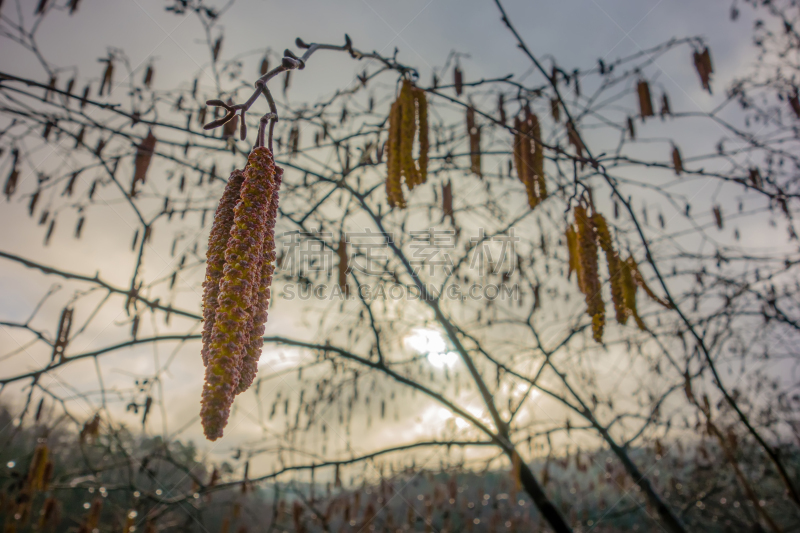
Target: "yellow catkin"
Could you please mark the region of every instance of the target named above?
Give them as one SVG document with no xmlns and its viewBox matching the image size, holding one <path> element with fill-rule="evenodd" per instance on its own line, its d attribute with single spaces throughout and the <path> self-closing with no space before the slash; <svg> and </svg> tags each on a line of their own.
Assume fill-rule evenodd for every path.
<svg viewBox="0 0 800 533">
<path fill-rule="evenodd" d="M 387 153 L 387 177 L 386 181 L 387 199 L 390 206 L 402 208 L 405 207 L 401 184 L 401 171 L 400 136 L 400 101 L 399 99 L 391 106 L 389 121 L 389 136 L 386 149 Z"/>
<path fill-rule="evenodd" d="M 596 229 L 598 241 L 606 256 L 609 273 L 612 298 L 617 322 L 624 325 L 627 321 L 629 313 L 625 305 L 624 294 L 621 272 L 620 259 L 618 253 L 614 250 L 611 235 L 605 218 L 599 213 L 593 214 L 593 221 Z"/>
<path fill-rule="evenodd" d="M 517 451 L 515 449 L 512 453 L 511 468 L 511 474 L 513 482 L 513 488 L 514 494 L 520 491 L 522 487 L 521 478 L 521 459 Z"/>
<path fill-rule="evenodd" d="M 45 475 L 48 459 L 48 450 L 47 446 L 43 444 L 39 444 L 35 450 L 33 458 L 28 472 L 27 485 L 32 491 L 43 491 L 46 483 Z"/>
<path fill-rule="evenodd" d="M 414 97 L 417 107 L 419 126 L 418 124 L 419 138 L 419 144 L 420 150 L 418 163 L 419 171 L 419 184 L 426 183 L 427 178 L 428 155 L 430 146 L 429 137 L 428 115 L 427 108 L 427 100 L 424 90 L 416 88 L 413 91 Z"/>
<path fill-rule="evenodd" d="M 605 322 L 604 311 L 604 304 L 602 298 L 598 269 L 598 253 L 594 225 L 586 210 L 583 206 L 577 206 L 574 211 L 578 237 L 578 242 L 581 282 L 587 306 L 587 313 L 592 319 L 592 325 L 593 337 L 597 342 L 601 342 Z"/>
<path fill-rule="evenodd" d="M 533 158 L 531 153 L 530 132 L 530 122 L 527 115 L 524 120 L 517 119 L 518 127 L 518 132 L 515 139 L 515 160 L 518 177 L 525 187 L 527 194 L 529 206 L 533 209 L 538 205 L 538 200 L 535 193 L 535 187 L 533 183 Z"/>
<path fill-rule="evenodd" d="M 412 93 L 411 82 L 404 79 L 399 99 L 400 103 L 400 145 L 399 149 L 401 161 L 401 169 L 405 177 L 406 184 L 410 190 L 418 183 L 417 171 L 413 156 L 413 145 L 416 134 L 416 113 L 414 97 Z"/>
<path fill-rule="evenodd" d="M 577 233 L 573 225 L 571 224 L 567 226 L 566 237 L 568 252 L 568 275 L 567 279 L 569 280 L 573 272 L 576 272 L 580 287 L 580 274 L 579 253 L 578 248 Z"/>
<path fill-rule="evenodd" d="M 654 116 L 652 100 L 649 85 L 646 80 L 640 80 L 637 85 L 637 89 L 640 111 L 640 115 L 642 118 Z"/>
</svg>

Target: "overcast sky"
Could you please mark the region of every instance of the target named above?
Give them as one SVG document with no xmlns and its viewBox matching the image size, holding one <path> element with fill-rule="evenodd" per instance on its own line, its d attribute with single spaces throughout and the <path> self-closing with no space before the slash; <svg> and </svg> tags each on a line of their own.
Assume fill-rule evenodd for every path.
<svg viewBox="0 0 800 533">
<path fill-rule="evenodd" d="M 356 47 L 389 55 L 396 46 L 401 62 L 417 66 L 425 82 L 430 79 L 432 68 L 441 66 L 452 50 L 468 55 L 460 60 L 468 82 L 472 76 L 491 77 L 525 73 L 530 66 L 501 22 L 495 3 L 489 0 L 303 0 L 277 2 L 238 0 L 222 18 L 225 37 L 222 56 L 246 55 L 245 78 L 252 79 L 264 49 L 293 48 L 296 36 L 310 42 L 342 43 L 345 32 L 351 36 Z M 600 57 L 609 61 L 659 44 L 672 37 L 703 36 L 709 43 L 714 59 L 716 98 L 702 91 L 688 49 L 659 60 L 653 71 L 664 69 L 658 79 L 670 92 L 674 109 L 708 109 L 731 79 L 745 71 L 754 59 L 751 41 L 752 20 L 747 12 L 736 22 L 729 21 L 729 1 L 701 2 L 694 0 L 601 0 L 505 1 L 504 5 L 523 38 L 539 57 L 555 56 L 564 70 L 592 67 Z M 168 90 L 180 84 L 189 85 L 198 73 L 210 84 L 208 54 L 198 22 L 191 16 L 178 16 L 165 12 L 162 0 L 83 0 L 75 16 L 57 12 L 47 19 L 39 33 L 39 43 L 46 57 L 56 65 L 76 66 L 81 77 L 98 79 L 103 66 L 96 59 L 105 56 L 108 47 L 124 49 L 134 69 L 141 69 L 152 60 L 156 66 L 155 90 Z M 26 204 L 1 202 L 0 223 L 15 230 L 0 233 L 0 249 L 91 276 L 98 267 L 103 277 L 123 284 L 131 273 L 116 269 L 117 257 L 97 248 L 97 240 L 87 239 L 59 249 L 41 247 L 41 229 L 15 223 L 23 216 L 27 222 Z M 322 53 L 312 57 L 307 70 L 296 77 L 289 97 L 294 101 L 313 101 L 349 84 L 364 67 L 341 55 Z M 0 314 L 15 321 L 29 312 L 55 279 L 32 275 L 20 267 L 0 262 Z M 167 377 L 173 430 L 196 414 L 201 369 L 189 364 L 196 356 L 190 353 L 178 372 Z M 42 69 L 17 47 L 2 40 L 0 71 L 47 81 Z M 116 356 L 105 363 L 110 368 L 147 372 L 151 354 L 146 357 Z M 441 426 L 443 414 L 436 407 L 420 413 L 420 428 Z M 258 438 L 258 428 L 231 426 L 234 437 L 221 447 L 227 450 L 237 439 Z M 0 330 L 3 354 L 23 337 L 18 331 Z M 95 378 L 88 367 L 63 376 L 65 383 Z M 108 235 L 115 235 L 116 227 L 126 230 L 125 222 L 109 218 Z M 21 0 L 30 20 L 35 0 Z M 402 428 L 388 433 L 391 440 L 403 437 Z M 13 9 L 13 0 L 6 0 L 3 10 Z M 197 438 L 200 432 L 193 430 L 185 435 Z"/>
</svg>

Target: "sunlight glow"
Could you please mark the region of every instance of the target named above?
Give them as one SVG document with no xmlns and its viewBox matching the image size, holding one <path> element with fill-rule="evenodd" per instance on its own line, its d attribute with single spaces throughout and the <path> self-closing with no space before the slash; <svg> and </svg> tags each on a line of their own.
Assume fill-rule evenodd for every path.
<svg viewBox="0 0 800 533">
<path fill-rule="evenodd" d="M 447 347 L 443 336 L 438 330 L 417 328 L 412 333 L 405 337 L 404 342 L 406 346 L 420 354 L 426 354 L 429 362 L 436 368 L 452 367 L 457 363 L 459 358 L 457 353 L 446 351 Z"/>
</svg>

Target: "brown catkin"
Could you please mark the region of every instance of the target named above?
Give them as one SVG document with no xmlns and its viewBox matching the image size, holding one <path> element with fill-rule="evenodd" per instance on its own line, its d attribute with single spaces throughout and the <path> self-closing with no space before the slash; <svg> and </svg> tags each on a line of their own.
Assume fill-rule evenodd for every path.
<svg viewBox="0 0 800 533">
<path fill-rule="evenodd" d="M 606 256 L 609 273 L 612 298 L 617 322 L 624 325 L 627 321 L 629 313 L 625 305 L 624 294 L 624 290 L 622 282 L 620 260 L 618 253 L 614 250 L 611 235 L 605 218 L 599 213 L 593 214 L 593 220 L 597 233 L 598 243 L 603 250 Z"/>
<path fill-rule="evenodd" d="M 708 47 L 705 47 L 703 51 L 695 51 L 693 55 L 694 63 L 704 89 L 712 94 L 710 83 L 711 74 L 713 73 L 713 68 Z"/>
<path fill-rule="evenodd" d="M 526 188 L 529 206 L 533 209 L 546 197 L 546 186 L 544 176 L 544 155 L 541 143 L 541 133 L 538 117 L 530 111 L 530 108 L 526 106 L 523 119 L 515 118 L 515 125 L 516 132 L 514 143 L 514 160 L 519 178 Z"/>
<path fill-rule="evenodd" d="M 455 223 L 453 207 L 453 202 L 452 183 L 449 179 L 447 183 L 442 185 L 442 206 L 443 214 L 442 221 L 445 217 L 449 217 L 452 225 L 455 226 Z"/>
<path fill-rule="evenodd" d="M 671 115 L 671 110 L 668 96 L 666 92 L 662 96 L 662 103 L 660 113 L 662 119 L 667 116 Z"/>
<path fill-rule="evenodd" d="M 112 58 L 105 60 L 107 64 L 103 77 L 100 88 L 98 92 L 98 95 L 102 96 L 105 89 L 106 93 L 110 95 L 112 87 L 112 80 L 114 67 Z M 88 93 L 88 86 L 86 91 Z"/>
<path fill-rule="evenodd" d="M 219 203 L 214 219 L 209 237 L 206 265 L 206 273 L 204 283 L 203 306 L 202 357 L 204 365 L 208 365 L 208 353 L 217 305 L 217 300 L 219 293 L 219 283 L 222 277 L 225 264 L 225 252 L 234 218 L 234 209 L 239 200 L 241 187 L 245 174 L 239 170 L 234 170 L 227 183 Z"/>
<path fill-rule="evenodd" d="M 136 187 L 137 183 L 145 184 L 147 171 L 150 165 L 154 152 L 155 147 L 157 140 L 150 129 L 147 135 L 137 147 L 137 151 L 134 164 L 134 175 L 131 187 L 130 196 L 133 197 L 136 195 Z"/>
<path fill-rule="evenodd" d="M 648 329 L 637 312 L 636 293 L 637 288 L 632 271 L 632 257 L 620 263 L 620 271 L 621 283 L 623 291 L 623 299 L 626 310 L 629 315 L 633 317 L 639 329 L 644 331 Z"/>
<path fill-rule="evenodd" d="M 672 153 L 673 167 L 676 175 L 680 176 L 683 171 L 683 167 L 682 158 L 679 150 L 677 146 L 673 145 Z"/>
<path fill-rule="evenodd" d="M 640 115 L 642 118 L 654 116 L 651 94 L 648 82 L 645 80 L 640 80 L 637 85 L 637 89 L 640 111 Z"/>
<path fill-rule="evenodd" d="M 475 116 L 475 110 L 473 106 L 469 105 L 466 112 L 466 123 L 470 149 L 471 172 L 482 178 L 481 163 L 480 133 L 480 127 L 476 125 Z"/>
<path fill-rule="evenodd" d="M 654 301 L 667 309 L 673 309 L 669 302 L 661 298 L 652 291 L 647 284 L 644 279 L 633 256 L 629 256 L 628 261 L 630 266 L 631 274 L 636 285 L 643 289 L 646 294 Z"/>
<path fill-rule="evenodd" d="M 39 523 L 39 528 L 41 531 L 52 530 L 54 531 L 60 521 L 60 503 L 53 497 L 49 497 L 44 501 Z"/>
<path fill-rule="evenodd" d="M 584 207 L 579 205 L 574 210 L 577 233 L 580 266 L 581 282 L 587 305 L 587 313 L 592 319 L 592 325 L 593 337 L 597 342 L 601 342 L 605 320 L 604 315 L 604 304 L 602 298 L 598 269 L 598 254 L 594 224 Z"/>
<path fill-rule="evenodd" d="M 554 98 L 550 100 L 551 114 L 552 118 L 554 122 L 560 122 L 560 104 L 558 98 Z"/>
<path fill-rule="evenodd" d="M 347 284 L 348 262 L 347 242 L 344 233 L 341 237 L 337 250 L 337 255 L 339 260 L 338 267 L 338 285 L 345 296 L 349 293 Z"/>
<path fill-rule="evenodd" d="M 575 148 L 576 154 L 579 158 L 583 158 L 583 144 L 579 135 L 572 121 L 567 121 L 567 128 L 568 140 L 571 145 Z"/>
<path fill-rule="evenodd" d="M 103 505 L 103 498 L 98 497 L 93 500 L 90 508 L 87 514 L 85 521 L 85 527 L 87 532 L 92 532 L 97 529 L 97 525 L 98 526 Z"/>
<path fill-rule="evenodd" d="M 715 205 L 712 209 L 712 211 L 715 221 L 716 225 L 719 230 L 723 229 L 724 222 L 723 220 L 721 208 L 719 205 Z"/>
</svg>

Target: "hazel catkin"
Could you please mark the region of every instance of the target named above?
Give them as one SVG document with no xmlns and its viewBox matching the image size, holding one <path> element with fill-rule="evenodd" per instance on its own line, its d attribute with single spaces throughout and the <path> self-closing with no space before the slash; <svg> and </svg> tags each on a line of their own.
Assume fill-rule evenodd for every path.
<svg viewBox="0 0 800 533">
<path fill-rule="evenodd" d="M 640 115 L 643 119 L 647 117 L 654 116 L 654 112 L 653 107 L 650 89 L 647 81 L 642 79 L 637 84 L 637 89 L 640 111 Z"/>
<path fill-rule="evenodd" d="M 529 206 L 533 209 L 547 196 L 544 174 L 544 155 L 541 140 L 541 133 L 540 124 L 537 116 L 531 112 L 530 108 L 526 106 L 523 118 L 515 117 L 514 161 L 520 181 L 525 185 L 527 193 Z"/>
<path fill-rule="evenodd" d="M 234 218 L 226 248 L 223 275 L 220 281 L 217 306 L 209 345 L 201 410 L 201 419 L 206 437 L 211 441 L 221 437 L 229 416 L 232 403 L 240 382 L 243 365 L 256 317 L 258 294 L 258 287 L 262 282 L 261 262 L 265 241 L 273 214 L 270 209 L 278 179 L 272 154 L 266 147 L 257 147 L 250 154 L 241 187 L 240 198 L 234 210 Z"/>
<path fill-rule="evenodd" d="M 404 208 L 406 204 L 402 189 L 402 178 L 405 177 L 406 186 L 410 189 L 427 181 L 428 154 L 430 146 L 428 127 L 427 100 L 424 91 L 414 86 L 410 80 L 404 78 L 399 96 L 390 109 L 389 121 L 389 138 L 386 145 L 387 157 L 387 174 L 386 183 L 387 199 L 390 206 Z M 419 140 L 419 159 L 415 162 L 413 154 L 414 141 L 417 136 Z"/>
<path fill-rule="evenodd" d="M 594 213 L 593 220 L 597 233 L 598 243 L 605 253 L 609 272 L 612 300 L 615 311 L 615 316 L 618 323 L 624 325 L 627 321 L 629 314 L 629 310 L 625 307 L 624 290 L 622 282 L 621 268 L 619 254 L 614 250 L 610 232 L 605 218 L 599 213 Z"/>
<path fill-rule="evenodd" d="M 587 313 L 592 319 L 592 325 L 593 337 L 597 342 L 601 342 L 605 322 L 604 311 L 604 304 L 602 298 L 598 269 L 598 254 L 595 229 L 592 219 L 588 215 L 585 207 L 579 205 L 574 209 L 579 256 L 581 284 L 587 306 Z"/>
<path fill-rule="evenodd" d="M 387 171 L 386 186 L 388 202 L 390 206 L 394 207 L 405 208 L 405 200 L 403 196 L 401 182 L 401 173 L 402 165 L 400 139 L 400 119 L 401 105 L 399 97 L 393 104 L 390 111 L 389 122 L 389 137 L 387 143 Z"/>
<path fill-rule="evenodd" d="M 263 246 L 258 272 L 260 281 L 253 299 L 252 314 L 252 325 L 247 346 L 240 369 L 240 379 L 235 393 L 239 394 L 247 390 L 253 382 L 256 375 L 263 344 L 263 337 L 268 316 L 268 311 L 271 294 L 271 285 L 277 258 L 274 228 L 278 213 L 279 199 L 279 189 L 282 181 L 283 169 L 276 166 L 273 190 L 267 215 L 267 226 L 264 237 Z"/>
<path fill-rule="evenodd" d="M 222 277 L 225 263 L 225 252 L 234 218 L 234 210 L 239 200 L 244 174 L 241 170 L 234 170 L 229 178 L 219 203 L 214 219 L 209 237 L 206 265 L 206 275 L 203 284 L 204 291 L 203 298 L 203 315 L 204 325 L 202 335 L 202 357 L 204 365 L 208 365 L 208 353 L 217 305 L 217 300 L 219 293 L 219 282 Z"/>
</svg>

